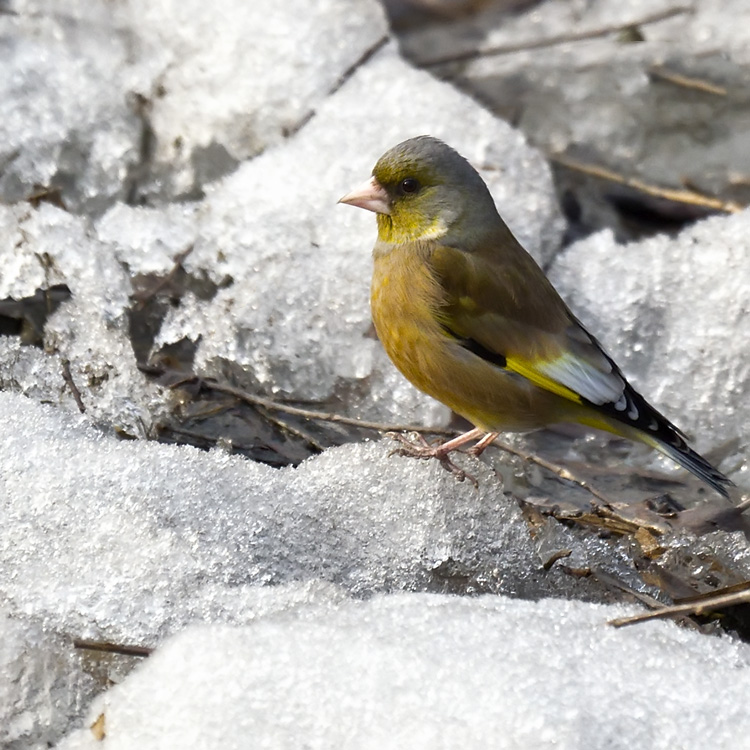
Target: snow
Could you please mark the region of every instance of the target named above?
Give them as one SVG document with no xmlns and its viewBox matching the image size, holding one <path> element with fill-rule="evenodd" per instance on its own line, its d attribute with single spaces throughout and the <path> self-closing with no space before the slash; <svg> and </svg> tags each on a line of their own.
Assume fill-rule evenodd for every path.
<svg viewBox="0 0 750 750">
<path fill-rule="evenodd" d="M 86 727 L 59 745 L 60 750 L 132 748 L 246 748 L 343 748 L 552 748 L 559 749 L 647 747 L 660 750 L 704 744 L 721 749 L 740 748 L 750 727 L 742 703 L 732 699 L 750 689 L 750 647 L 722 638 L 706 638 L 666 622 L 615 631 L 606 621 L 630 609 L 548 599 L 529 603 L 500 597 L 461 598 L 410 594 L 377 597 L 367 602 L 345 602 L 335 607 L 308 607 L 259 619 L 249 627 L 193 627 L 174 637 L 124 682 L 93 702 L 87 722 L 103 714 L 107 737 L 98 743 Z"/>
</svg>

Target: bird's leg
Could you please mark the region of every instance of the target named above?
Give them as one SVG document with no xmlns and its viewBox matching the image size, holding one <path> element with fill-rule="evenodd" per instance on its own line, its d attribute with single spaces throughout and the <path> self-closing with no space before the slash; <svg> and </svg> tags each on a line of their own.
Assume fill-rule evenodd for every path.
<svg viewBox="0 0 750 750">
<path fill-rule="evenodd" d="M 416 444 L 400 433 L 388 433 L 389 436 L 399 441 L 403 445 L 392 452 L 401 455 L 425 459 L 435 458 L 439 460 L 442 466 L 453 474 L 461 481 L 468 478 L 474 485 L 478 486 L 476 479 L 467 473 L 450 460 L 449 454 L 472 440 L 483 437 L 479 444 L 484 442 L 487 437 L 482 429 L 475 428 L 452 439 L 435 446 L 429 445 L 422 435 L 418 433 L 418 439 L 422 445 Z M 493 439 L 497 436 L 493 435 Z"/>
<path fill-rule="evenodd" d="M 488 446 L 498 437 L 499 433 L 497 432 L 488 432 L 467 452 L 475 456 L 481 455 Z"/>
<path fill-rule="evenodd" d="M 436 458 L 441 458 L 458 449 L 467 443 L 484 435 L 484 431 L 478 428 L 474 428 L 452 439 L 438 445 L 433 448 Z"/>
</svg>

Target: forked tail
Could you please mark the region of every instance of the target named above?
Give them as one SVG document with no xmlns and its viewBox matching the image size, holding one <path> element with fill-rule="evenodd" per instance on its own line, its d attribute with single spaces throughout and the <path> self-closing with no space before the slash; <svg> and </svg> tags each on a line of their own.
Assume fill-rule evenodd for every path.
<svg viewBox="0 0 750 750">
<path fill-rule="evenodd" d="M 715 468 L 704 458 L 689 446 L 680 430 L 646 401 L 633 387 L 626 383 L 620 408 L 613 404 L 605 404 L 594 407 L 599 413 L 603 413 L 613 421 L 630 428 L 630 436 L 658 450 L 701 479 L 722 495 L 728 497 L 727 486 L 732 486 L 733 482 Z"/>
<path fill-rule="evenodd" d="M 732 486 L 733 482 L 710 464 L 705 458 L 689 447 L 685 441 L 677 435 L 680 445 L 674 439 L 669 443 L 656 440 L 649 442 L 652 446 L 701 479 L 725 497 L 730 497 L 726 486 Z"/>
</svg>

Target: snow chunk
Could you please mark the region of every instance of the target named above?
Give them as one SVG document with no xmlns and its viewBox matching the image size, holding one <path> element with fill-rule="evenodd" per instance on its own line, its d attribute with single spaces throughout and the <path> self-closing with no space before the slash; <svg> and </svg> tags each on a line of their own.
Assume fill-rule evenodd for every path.
<svg viewBox="0 0 750 750">
<path fill-rule="evenodd" d="M 208 452 L 141 441 L 119 441 L 91 427 L 83 417 L 40 405 L 17 394 L 0 393 L 0 442 L 3 446 L 0 509 L 4 522 L 0 528 L 0 603 L 72 634 L 124 642 L 150 643 L 196 619 L 242 622 L 242 612 L 250 612 L 248 586 L 325 581 L 359 596 L 383 590 L 440 588 L 451 583 L 440 571 L 447 567 L 476 582 L 475 588 L 531 596 L 592 588 L 554 569 L 546 573 L 515 500 L 505 497 L 492 469 L 476 461 L 471 464 L 481 483 L 477 492 L 469 482 L 459 483 L 436 463 L 389 456 L 389 443 L 349 445 L 330 450 L 296 468 L 277 470 L 217 451 Z"/>
<path fill-rule="evenodd" d="M 54 403 L 64 402 L 74 409 L 71 396 L 62 375 L 62 360 L 69 360 L 73 381 L 80 385 L 89 418 L 139 435 L 162 407 L 158 389 L 138 371 L 129 334 L 127 310 L 130 304 L 131 285 L 127 272 L 117 260 L 112 247 L 92 237 L 89 222 L 44 203 L 35 209 L 25 203 L 11 207 L 0 207 L 0 297 L 22 298 L 32 296 L 37 289 L 48 290 L 55 285 L 67 285 L 72 295 L 47 320 L 44 333 L 45 353 L 26 349 L 15 339 L 0 339 L 0 348 L 5 354 L 0 361 L 0 382 Z"/>
<path fill-rule="evenodd" d="M 151 100 L 149 119 L 156 141 L 154 166 L 157 173 L 165 172 L 166 185 L 157 183 L 156 189 L 172 195 L 186 194 L 229 171 L 239 162 L 253 156 L 298 130 L 353 65 L 387 37 L 387 26 L 381 6 L 373 0 L 324 0 L 311 6 L 308 0 L 255 0 L 250 3 L 239 0 L 216 6 L 197 0 L 167 0 L 157 3 L 146 0 L 129 0 L 130 21 L 143 46 L 141 55 L 156 54 L 161 58 L 161 72 L 153 81 L 154 91 L 142 92 Z"/>
<path fill-rule="evenodd" d="M 724 638 L 707 638 L 663 621 L 615 631 L 605 621 L 628 612 L 627 608 L 547 600 L 531 603 L 495 597 L 467 599 L 411 594 L 341 604 L 336 610 L 280 615 L 245 628 L 195 627 L 169 641 L 126 681 L 95 701 L 89 712 L 89 722 L 103 714 L 107 735 L 101 744 L 84 728 L 59 745 L 60 750 L 124 747 L 245 749 L 249 737 L 258 748 L 467 748 L 511 748 L 621 750 L 644 746 L 656 750 L 702 745 L 728 750 L 741 746 L 750 729 L 750 720 L 740 697 L 750 690 L 750 647 Z"/>
</svg>

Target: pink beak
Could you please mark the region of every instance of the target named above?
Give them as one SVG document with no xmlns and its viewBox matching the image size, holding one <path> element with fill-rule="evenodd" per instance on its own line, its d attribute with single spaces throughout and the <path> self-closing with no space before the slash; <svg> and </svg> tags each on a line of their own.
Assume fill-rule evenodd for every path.
<svg viewBox="0 0 750 750">
<path fill-rule="evenodd" d="M 381 184 L 377 181 L 375 177 L 372 178 L 354 190 L 342 197 L 338 202 L 355 206 L 381 214 L 389 214 L 391 213 L 389 196 Z"/>
</svg>

